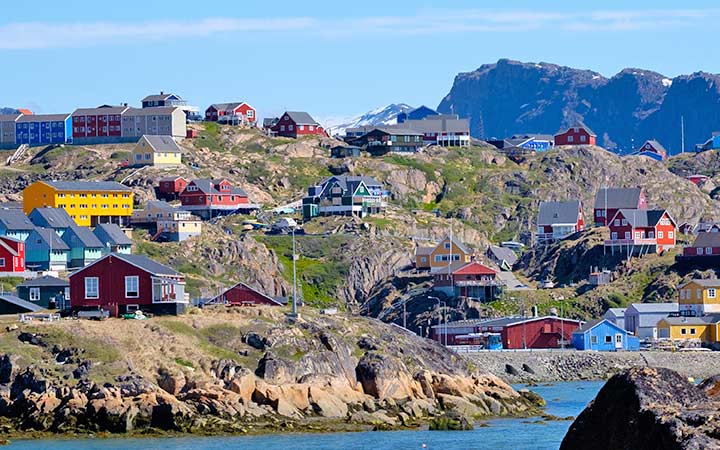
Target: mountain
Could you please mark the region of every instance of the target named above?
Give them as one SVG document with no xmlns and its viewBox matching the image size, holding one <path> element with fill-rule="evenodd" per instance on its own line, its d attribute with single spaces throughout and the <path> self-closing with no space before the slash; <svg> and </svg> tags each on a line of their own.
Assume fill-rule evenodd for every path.
<svg viewBox="0 0 720 450">
<path fill-rule="evenodd" d="M 502 59 L 496 63 L 483 65 L 475 71 L 457 75 L 449 93 L 440 103 L 438 111 L 446 113 L 454 112 L 471 120 L 471 133 L 479 138 L 502 137 L 523 132 L 554 133 L 578 120 L 582 120 L 598 134 L 598 144 L 620 153 L 627 153 L 649 138 L 656 138 L 673 154 L 681 152 L 681 117 L 685 117 L 685 150 L 691 150 L 694 144 L 706 141 L 713 131 L 720 129 L 720 75 L 699 72 L 671 79 L 655 72 L 628 67 L 609 79 L 596 72 L 545 63 L 525 63 Z"/>
<path fill-rule="evenodd" d="M 350 118 L 346 118 L 334 121 L 330 120 L 325 121 L 326 126 L 330 131 L 330 135 L 344 135 L 345 129 L 365 125 L 388 125 L 397 123 L 397 115 L 403 112 L 409 111 L 414 108 L 402 102 L 397 104 L 391 104 L 387 106 L 370 111 L 360 116 Z"/>
</svg>

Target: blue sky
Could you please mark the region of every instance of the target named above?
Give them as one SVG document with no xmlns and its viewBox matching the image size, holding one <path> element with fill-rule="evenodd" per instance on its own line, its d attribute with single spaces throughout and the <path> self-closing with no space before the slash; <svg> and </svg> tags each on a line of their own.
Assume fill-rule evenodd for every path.
<svg viewBox="0 0 720 450">
<path fill-rule="evenodd" d="M 3 4 L 0 20 L 0 106 L 26 107 L 42 113 L 72 111 L 75 107 L 124 102 L 137 105 L 146 94 L 162 90 L 176 92 L 203 110 L 211 102 L 244 100 L 258 108 L 261 117 L 292 109 L 306 110 L 318 118 L 334 118 L 355 115 L 394 102 L 435 107 L 449 90 L 455 75 L 501 58 L 549 62 L 595 70 L 609 77 L 625 67 L 647 68 L 671 76 L 697 71 L 720 72 L 716 28 L 720 14 L 720 5 L 712 1 L 605 1 L 601 2 L 461 0 L 430 1 L 357 1 L 347 5 L 340 1 L 150 1 L 126 0 L 118 2 L 38 0 Z"/>
</svg>

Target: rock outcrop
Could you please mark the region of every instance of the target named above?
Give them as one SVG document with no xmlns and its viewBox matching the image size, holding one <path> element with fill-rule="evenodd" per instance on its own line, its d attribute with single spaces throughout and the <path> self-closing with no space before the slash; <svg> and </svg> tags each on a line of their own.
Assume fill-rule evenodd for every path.
<svg viewBox="0 0 720 450">
<path fill-rule="evenodd" d="M 703 449 L 720 448 L 720 420 L 717 416 L 720 401 L 717 397 L 718 381 L 716 376 L 697 387 L 672 370 L 660 368 L 634 368 L 612 377 L 600 391 L 595 399 L 576 419 L 562 442 L 561 450 L 628 449 Z"/>
</svg>

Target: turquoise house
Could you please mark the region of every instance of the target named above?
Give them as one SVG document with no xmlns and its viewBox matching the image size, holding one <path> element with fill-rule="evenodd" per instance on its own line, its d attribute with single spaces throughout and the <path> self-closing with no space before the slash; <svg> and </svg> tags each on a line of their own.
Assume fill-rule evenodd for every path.
<svg viewBox="0 0 720 450">
<path fill-rule="evenodd" d="M 28 218 L 34 226 L 54 229 L 60 237 L 64 234 L 66 230 L 75 225 L 75 223 L 64 208 L 42 207 L 33 209 L 28 216 Z"/>
<path fill-rule="evenodd" d="M 103 254 L 113 253 L 126 254 L 132 254 L 132 241 L 117 224 L 107 223 L 105 224 L 98 224 L 93 232 L 104 246 Z"/>
<path fill-rule="evenodd" d="M 72 268 L 83 267 L 101 258 L 104 247 L 102 243 L 89 228 L 73 225 L 64 232 L 61 238 L 64 243 L 69 247 L 68 267 Z"/>
<path fill-rule="evenodd" d="M 70 248 L 57 234 L 53 229 L 39 227 L 31 231 L 25 242 L 26 258 L 26 268 L 29 270 L 50 270 L 63 271 L 67 270 L 69 258 Z"/>
<path fill-rule="evenodd" d="M 25 242 L 29 235 L 35 228 L 34 224 L 25 215 L 21 209 L 0 209 L 0 235 L 7 236 Z"/>
<path fill-rule="evenodd" d="M 578 350 L 611 351 L 634 351 L 639 350 L 639 339 L 631 333 L 606 319 L 597 319 L 586 323 L 572 333 L 572 345 Z"/>
</svg>

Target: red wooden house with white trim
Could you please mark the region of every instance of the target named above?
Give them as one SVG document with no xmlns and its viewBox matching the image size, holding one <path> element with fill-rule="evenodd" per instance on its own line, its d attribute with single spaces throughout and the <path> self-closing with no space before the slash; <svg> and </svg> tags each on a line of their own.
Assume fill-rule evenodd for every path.
<svg viewBox="0 0 720 450">
<path fill-rule="evenodd" d="M 500 285 L 497 279 L 497 272 L 494 270 L 476 261 L 473 261 L 468 263 L 460 261 L 441 267 L 436 267 L 431 270 L 431 274 L 434 282 L 433 289 L 444 293 L 451 296 L 471 298 L 481 300 L 493 300 L 499 295 Z"/>
<path fill-rule="evenodd" d="M 236 125 L 254 125 L 257 120 L 257 114 L 255 108 L 244 102 L 234 102 L 230 103 L 223 103 L 213 104 L 208 107 L 205 112 L 205 120 Z"/>
<path fill-rule="evenodd" d="M 643 210 L 647 209 L 647 202 L 643 188 L 602 188 L 598 190 L 595 197 L 593 218 L 596 226 L 606 226 L 619 209 L 632 209 Z"/>
<path fill-rule="evenodd" d="M 577 232 L 584 230 L 584 220 L 582 208 L 582 204 L 580 200 L 565 201 L 540 202 L 539 211 L 537 222 L 537 238 L 539 243 L 545 243 L 563 239 Z"/>
<path fill-rule="evenodd" d="M 233 306 L 256 306 L 260 305 L 281 306 L 285 305 L 281 300 L 272 298 L 256 289 L 253 288 L 243 282 L 239 282 L 208 302 L 208 304 L 223 304 Z"/>
<path fill-rule="evenodd" d="M 328 136 L 323 127 L 306 112 L 292 111 L 288 111 L 279 117 L 275 123 L 270 129 L 271 134 L 277 136 L 297 138 L 302 136 L 311 135 Z"/>
<path fill-rule="evenodd" d="M 572 145 L 596 145 L 596 134 L 587 126 L 581 122 L 577 122 L 565 131 L 557 134 L 554 137 L 555 146 Z"/>
<path fill-rule="evenodd" d="M 228 214 L 240 210 L 249 210 L 258 209 L 258 205 L 251 204 L 247 194 L 243 189 L 234 187 L 228 180 L 224 179 L 217 180 L 201 179 L 197 179 L 188 183 L 184 190 L 180 193 L 179 197 L 182 205 L 182 209 L 189 211 L 203 218 L 211 218 L 219 215 Z"/>
<path fill-rule="evenodd" d="M 678 255 L 677 260 L 684 261 L 713 264 L 717 264 L 720 259 L 720 231 L 700 231 L 697 235 L 693 243 L 683 248 L 682 255 Z"/>
<path fill-rule="evenodd" d="M 155 314 L 178 314 L 184 312 L 188 303 L 185 297 L 185 281 L 184 276 L 171 268 L 161 264 L 141 255 L 111 253 L 70 275 L 70 303 L 73 310 L 93 309 L 99 307 L 108 311 L 115 317 L 138 309 Z"/>
<path fill-rule="evenodd" d="M 22 241 L 6 236 L 0 236 L 0 272 L 11 272 L 16 273 L 25 271 L 25 245 Z"/>
<path fill-rule="evenodd" d="M 629 254 L 645 254 L 651 252 L 660 253 L 675 246 L 677 229 L 676 223 L 666 210 L 648 210 L 620 209 L 615 215 L 609 225 L 610 233 L 610 239 L 605 241 L 604 245 L 614 253 L 616 248 L 621 252 L 625 252 Z"/>
<path fill-rule="evenodd" d="M 174 200 L 178 199 L 180 194 L 188 185 L 188 181 L 184 178 L 180 176 L 175 177 L 170 177 L 160 178 L 157 190 L 157 198 L 164 200 Z"/>
</svg>

